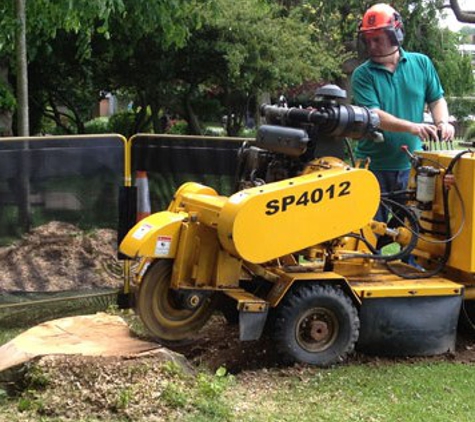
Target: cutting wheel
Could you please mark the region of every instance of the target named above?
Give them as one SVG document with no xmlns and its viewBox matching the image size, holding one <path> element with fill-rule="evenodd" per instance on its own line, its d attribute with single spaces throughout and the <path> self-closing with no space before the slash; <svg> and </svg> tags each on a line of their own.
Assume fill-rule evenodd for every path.
<svg viewBox="0 0 475 422">
<path fill-rule="evenodd" d="M 143 279 L 138 292 L 137 303 L 138 312 L 144 324 L 154 336 L 161 340 L 170 341 L 178 341 L 190 338 L 205 324 L 211 315 L 214 309 L 214 297 L 205 298 L 195 309 L 189 309 L 183 306 L 178 299 L 177 293 L 170 288 L 170 282 L 172 273 L 173 261 L 169 260 L 158 260 L 148 270 Z"/>
</svg>

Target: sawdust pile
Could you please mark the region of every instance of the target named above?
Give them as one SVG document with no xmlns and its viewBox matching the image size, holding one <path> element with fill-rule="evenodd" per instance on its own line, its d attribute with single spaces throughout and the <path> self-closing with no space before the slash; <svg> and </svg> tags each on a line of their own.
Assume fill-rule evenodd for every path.
<svg viewBox="0 0 475 422">
<path fill-rule="evenodd" d="M 112 414 L 119 420 L 161 421 L 170 420 L 170 395 L 179 390 L 186 391 L 193 380 L 191 369 L 187 369 L 186 363 L 174 363 L 167 357 L 152 354 L 138 358 L 119 357 L 115 358 L 76 356 L 49 356 L 43 358 L 34 364 L 35 369 L 28 380 L 33 389 L 29 392 L 31 400 L 41 400 L 42 406 L 36 410 L 38 416 L 74 421 L 89 419 L 93 420 L 100 419 L 110 420 Z"/>
<path fill-rule="evenodd" d="M 99 229 L 89 232 L 85 232 L 71 224 L 60 222 L 51 222 L 34 229 L 22 239 L 11 246 L 7 248 L 0 249 L 0 291 L 48 292 L 55 291 L 100 288 L 117 288 L 121 286 L 121 264 L 117 259 L 117 232 L 109 229 Z"/>
</svg>

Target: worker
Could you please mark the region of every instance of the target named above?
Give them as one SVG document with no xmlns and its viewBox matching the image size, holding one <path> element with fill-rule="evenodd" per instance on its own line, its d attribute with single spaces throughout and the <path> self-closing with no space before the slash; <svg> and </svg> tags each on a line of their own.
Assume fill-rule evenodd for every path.
<svg viewBox="0 0 475 422">
<path fill-rule="evenodd" d="M 438 138 L 438 131 L 443 141 L 453 140 L 455 129 L 449 122 L 449 113 L 443 90 L 437 73 L 431 60 L 425 54 L 403 51 L 404 28 L 400 14 L 389 5 L 381 3 L 372 6 L 364 14 L 358 33 L 358 42 L 366 51 L 368 60 L 355 69 L 351 79 L 354 101 L 357 105 L 369 107 L 379 115 L 381 128 L 385 141 L 377 143 L 370 140 L 363 140 L 358 143 L 356 150 L 356 157 L 362 159 L 370 158 L 370 169 L 378 179 L 382 193 L 392 192 L 407 189 L 410 167 L 410 161 L 404 146 L 411 152 L 422 149 L 422 141 Z M 388 210 L 381 206 L 375 218 L 379 221 L 387 222 Z M 427 105 L 434 123 L 424 123 L 424 110 Z"/>
</svg>

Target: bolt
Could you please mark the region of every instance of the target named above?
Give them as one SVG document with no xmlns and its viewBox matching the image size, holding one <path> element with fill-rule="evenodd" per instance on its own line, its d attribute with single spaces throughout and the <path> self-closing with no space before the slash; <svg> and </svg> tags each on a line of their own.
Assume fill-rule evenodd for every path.
<svg viewBox="0 0 475 422">
<path fill-rule="evenodd" d="M 198 295 L 193 295 L 189 297 L 188 301 L 190 306 L 194 308 L 198 306 L 200 302 L 200 299 Z"/>
</svg>

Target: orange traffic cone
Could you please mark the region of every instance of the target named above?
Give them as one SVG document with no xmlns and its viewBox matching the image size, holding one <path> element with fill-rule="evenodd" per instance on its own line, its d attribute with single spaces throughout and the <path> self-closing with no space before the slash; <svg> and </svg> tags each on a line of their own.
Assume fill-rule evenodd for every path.
<svg viewBox="0 0 475 422">
<path fill-rule="evenodd" d="M 137 188 L 137 222 L 150 215 L 151 209 L 149 187 L 148 179 L 146 171 L 136 171 L 136 178 L 135 185 Z"/>
</svg>

